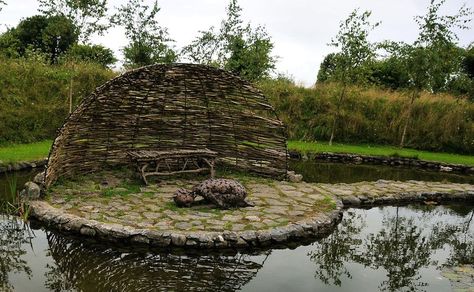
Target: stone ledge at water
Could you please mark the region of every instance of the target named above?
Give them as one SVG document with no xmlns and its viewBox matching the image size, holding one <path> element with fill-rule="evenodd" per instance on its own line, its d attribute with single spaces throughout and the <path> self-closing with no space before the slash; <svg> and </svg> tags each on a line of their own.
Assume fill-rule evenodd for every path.
<svg viewBox="0 0 474 292">
<path fill-rule="evenodd" d="M 403 157 L 381 156 L 376 156 L 346 153 L 320 152 L 311 152 L 305 153 L 292 150 L 288 152 L 292 159 L 318 160 L 343 163 L 368 164 L 380 165 L 401 166 L 414 167 L 422 169 L 462 173 L 467 174 L 474 174 L 474 166 L 465 165 L 423 160 L 419 159 Z"/>
<path fill-rule="evenodd" d="M 57 229 L 107 241 L 124 243 L 139 244 L 161 247 L 174 246 L 196 248 L 239 248 L 280 244 L 305 238 L 315 238 L 329 233 L 341 219 L 343 206 L 389 204 L 416 202 L 474 201 L 474 185 L 446 183 L 409 181 L 405 182 L 379 180 L 375 182 L 364 182 L 349 184 L 292 183 L 257 179 L 244 182 L 249 194 L 248 198 L 256 207 L 251 207 L 227 210 L 216 209 L 207 205 L 198 205 L 191 208 L 176 208 L 172 202 L 172 196 L 175 189 L 194 182 L 178 180 L 165 182 L 160 185 L 152 185 L 140 188 L 140 192 L 126 195 L 104 196 L 91 190 L 87 192 L 79 186 L 76 190 L 68 189 L 54 192 L 47 201 L 30 201 L 31 217 Z"/>
<path fill-rule="evenodd" d="M 13 171 L 17 171 L 35 168 L 42 167 L 46 165 L 47 163 L 47 158 L 43 159 L 31 161 L 28 161 L 18 162 L 7 164 L 0 162 L 0 174 L 9 172 Z"/>
</svg>

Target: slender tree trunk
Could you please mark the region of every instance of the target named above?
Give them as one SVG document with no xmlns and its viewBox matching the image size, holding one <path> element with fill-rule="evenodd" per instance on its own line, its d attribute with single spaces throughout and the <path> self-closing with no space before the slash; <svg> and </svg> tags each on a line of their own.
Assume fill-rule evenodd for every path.
<svg viewBox="0 0 474 292">
<path fill-rule="evenodd" d="M 336 109 L 335 117 L 334 117 L 331 130 L 331 134 L 329 142 L 329 145 L 333 145 L 332 144 L 335 134 L 336 124 L 339 118 L 340 114 L 339 115 L 340 109 L 340 107 L 345 96 L 346 88 L 346 82 L 343 82 L 343 87 L 341 91 L 341 93 L 339 97 Z"/>
<path fill-rule="evenodd" d="M 69 114 L 73 113 L 72 112 L 73 95 L 72 97 L 73 90 L 72 88 L 73 84 L 73 78 L 71 75 L 69 86 L 69 95 L 68 100 L 69 98 Z"/>
<path fill-rule="evenodd" d="M 403 129 L 401 140 L 399 147 L 402 148 L 404 147 L 404 143 L 405 141 L 407 128 L 409 123 L 411 119 L 411 114 L 413 106 L 414 101 L 417 95 L 418 95 L 416 90 L 412 94 L 409 106 L 407 113 L 407 115 Z"/>
</svg>

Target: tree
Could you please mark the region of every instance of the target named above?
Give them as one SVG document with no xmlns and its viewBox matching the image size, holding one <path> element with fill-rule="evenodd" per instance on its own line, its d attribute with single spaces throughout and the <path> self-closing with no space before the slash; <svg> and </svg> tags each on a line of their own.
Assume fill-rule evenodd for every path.
<svg viewBox="0 0 474 292">
<path fill-rule="evenodd" d="M 39 52 L 47 56 L 51 63 L 57 62 L 58 57 L 63 53 L 67 51 L 71 45 L 77 42 L 77 30 L 73 23 L 67 18 L 63 16 L 53 16 L 49 17 L 42 15 L 37 15 L 27 18 L 21 21 L 16 28 L 10 29 L 0 36 L 0 49 L 4 55 L 11 57 L 16 57 L 25 56 L 27 51 L 31 50 Z"/>
<path fill-rule="evenodd" d="M 425 48 L 424 53 L 425 57 L 430 64 L 427 74 L 427 88 L 433 92 L 443 91 L 450 78 L 460 70 L 462 52 L 457 45 L 458 37 L 454 29 L 464 30 L 469 29 L 468 24 L 472 19 L 472 10 L 464 5 L 453 15 L 440 15 L 439 10 L 446 0 L 431 0 L 430 5 L 426 14 L 422 16 L 416 16 L 415 20 L 419 28 L 419 35 L 413 46 Z"/>
<path fill-rule="evenodd" d="M 48 16 L 54 16 L 58 15 L 66 17 L 71 20 L 76 27 L 80 29 L 79 37 L 79 41 L 86 44 L 89 40 L 92 34 L 97 33 L 101 35 L 111 26 L 107 22 L 107 0 L 39 0 L 40 8 L 41 12 Z"/>
<path fill-rule="evenodd" d="M 6 5 L 6 2 L 2 0 L 0 0 L 0 12 L 2 10 L 4 5 Z"/>
<path fill-rule="evenodd" d="M 95 63 L 99 64 L 106 68 L 110 67 L 112 65 L 117 61 L 112 50 L 103 46 L 99 45 L 84 45 L 74 44 L 68 51 L 66 57 L 71 60 L 76 61 L 83 61 Z"/>
<path fill-rule="evenodd" d="M 155 63 L 170 63 L 175 62 L 177 58 L 177 54 L 169 44 L 173 40 L 170 39 L 166 28 L 160 26 L 156 17 L 160 9 L 156 0 L 151 7 L 143 3 L 143 0 L 130 0 L 126 5 L 122 5 L 117 12 L 112 18 L 112 22 L 118 25 L 123 25 L 125 29 L 125 33 L 129 43 L 123 50 L 126 67 L 138 67 Z"/>
<path fill-rule="evenodd" d="M 399 89 L 403 89 L 408 87 L 408 76 L 404 69 L 403 65 L 398 58 L 393 57 L 392 55 L 387 58 L 379 60 L 375 60 L 370 66 L 368 80 L 369 83 L 385 88 L 394 90 Z"/>
<path fill-rule="evenodd" d="M 438 1 L 431 0 L 427 13 L 423 16 L 416 16 L 415 19 L 419 27 L 419 35 L 417 39 L 413 44 L 399 43 L 390 43 L 386 46 L 393 56 L 399 59 L 404 69 L 408 76 L 408 88 L 410 92 L 410 101 L 407 110 L 400 143 L 400 147 L 404 147 L 407 130 L 411 118 L 414 101 L 418 98 L 423 90 L 427 90 L 431 92 L 437 92 L 445 90 L 453 76 L 459 73 L 462 54 L 455 43 L 458 39 L 454 29 L 468 29 L 467 25 L 471 20 L 472 10 L 463 5 L 455 15 L 439 15 L 439 11 L 445 0 Z"/>
<path fill-rule="evenodd" d="M 331 67 L 332 79 L 341 84 L 337 100 L 336 111 L 332 125 L 329 143 L 331 146 L 335 135 L 336 124 L 340 115 L 340 107 L 345 97 L 348 85 L 352 83 L 362 83 L 367 75 L 366 71 L 370 62 L 374 60 L 375 56 L 375 45 L 371 44 L 368 39 L 369 33 L 379 25 L 379 21 L 373 24 L 368 20 L 372 13 L 368 11 L 361 13 L 356 9 L 349 16 L 346 20 L 340 23 L 339 31 L 334 39 L 332 39 L 330 45 L 340 49 L 339 53 L 332 55 L 331 60 L 326 60 L 334 63 Z"/>
<path fill-rule="evenodd" d="M 466 49 L 462 63 L 462 66 L 464 71 L 468 76 L 469 78 L 474 79 L 474 44 L 472 44 Z"/>
<path fill-rule="evenodd" d="M 260 26 L 254 29 L 248 24 L 244 25 L 241 16 L 241 9 L 236 0 L 231 0 L 226 10 L 227 12 L 226 18 L 221 23 L 219 31 L 215 31 L 215 27 L 211 27 L 206 31 L 200 31 L 200 35 L 190 44 L 182 49 L 182 54 L 195 63 L 210 65 L 228 70 L 250 81 L 255 81 L 268 76 L 275 67 L 276 58 L 271 55 L 273 44 L 264 27 Z"/>
<path fill-rule="evenodd" d="M 330 54 L 326 55 L 323 61 L 320 65 L 320 68 L 318 72 L 317 78 L 317 82 L 323 82 L 330 81 L 333 79 L 335 70 L 336 70 L 337 60 L 336 60 L 339 56 L 339 54 L 335 53 L 328 53 Z"/>
</svg>

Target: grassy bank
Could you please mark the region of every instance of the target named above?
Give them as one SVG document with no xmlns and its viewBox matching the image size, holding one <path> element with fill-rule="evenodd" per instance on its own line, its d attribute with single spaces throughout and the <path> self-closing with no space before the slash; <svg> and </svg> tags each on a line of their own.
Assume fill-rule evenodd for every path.
<svg viewBox="0 0 474 292">
<path fill-rule="evenodd" d="M 353 145 L 333 143 L 333 145 L 328 145 L 328 143 L 322 142 L 318 142 L 288 141 L 288 149 L 303 152 L 323 152 L 344 153 L 348 153 L 375 156 L 396 156 L 412 158 L 417 158 L 421 160 L 433 161 L 457 164 L 462 164 L 474 166 L 474 156 L 454 154 L 449 153 L 424 151 L 406 148 L 401 149 L 396 147 L 376 145 Z"/>
<path fill-rule="evenodd" d="M 0 147 L 0 160 L 2 164 L 6 164 L 14 162 L 25 161 L 32 161 L 40 159 L 47 157 L 51 146 L 52 142 L 51 140 L 46 140 L 44 141 L 27 144 L 12 145 Z"/>
<path fill-rule="evenodd" d="M 279 116 L 287 126 L 290 140 L 318 141 L 329 141 L 334 118 L 336 121 L 335 142 L 351 144 L 399 145 L 405 123 L 410 102 L 408 93 L 384 90 L 375 88 L 364 88 L 352 87 L 347 90 L 347 95 L 338 110 L 337 106 L 340 88 L 334 84 L 319 84 L 314 88 L 304 88 L 283 80 L 260 82 L 259 86 L 275 108 Z M 416 149 L 440 152 L 460 153 L 474 155 L 474 103 L 445 94 L 436 94 L 424 93 L 414 102 L 411 118 L 408 124 L 405 146 Z"/>
<path fill-rule="evenodd" d="M 72 77 L 72 90 L 73 108 L 85 97 L 89 95 L 95 88 L 116 75 L 117 74 L 98 65 L 86 63 L 76 64 L 67 64 L 49 65 L 36 60 L 16 59 L 18 60 L 0 58 L 0 144 L 36 142 L 54 138 L 57 130 L 68 116 L 69 108 L 69 92 Z"/>
<path fill-rule="evenodd" d="M 377 156 L 390 156 L 415 157 L 422 160 L 435 161 L 449 163 L 470 165 L 474 166 L 474 156 L 453 154 L 449 153 L 423 151 L 405 148 L 403 149 L 389 146 L 373 145 L 356 145 L 340 144 L 336 143 L 331 146 L 324 142 L 318 142 L 288 141 L 288 149 L 303 152 L 321 152 L 348 153 Z M 50 139 L 45 141 L 27 144 L 12 145 L 0 147 L 0 160 L 4 163 L 8 163 L 20 161 L 29 161 L 43 158 L 47 156 L 52 142 Z"/>
<path fill-rule="evenodd" d="M 269 80 L 260 82 L 258 86 L 268 98 L 287 127 L 290 140 L 311 141 L 325 141 L 329 140 L 333 123 L 336 118 L 335 142 L 349 144 L 399 145 L 406 119 L 410 101 L 406 93 L 390 91 L 374 88 L 362 88 L 352 87 L 347 90 L 347 96 L 338 110 L 337 104 L 339 89 L 336 84 L 320 84 L 313 88 L 305 88 L 284 80 Z M 17 59 L 0 59 L 0 145 L 14 143 L 27 143 L 54 139 L 57 130 L 68 115 L 69 105 L 68 96 L 72 77 L 73 108 L 98 86 L 118 74 L 94 64 L 66 64 L 50 65 L 33 60 Z M 405 145 L 413 149 L 474 155 L 474 103 L 448 95 L 423 93 L 413 104 L 412 115 L 407 130 Z"/>
</svg>

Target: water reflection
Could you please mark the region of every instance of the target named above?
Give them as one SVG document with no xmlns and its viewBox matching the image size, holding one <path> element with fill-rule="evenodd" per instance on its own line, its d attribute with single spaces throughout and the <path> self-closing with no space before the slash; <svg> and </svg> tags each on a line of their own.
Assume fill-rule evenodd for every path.
<svg viewBox="0 0 474 292">
<path fill-rule="evenodd" d="M 356 164 L 349 164 L 313 161 L 312 160 L 300 161 L 292 160 L 288 163 L 290 168 L 303 175 L 305 181 L 309 182 L 332 183 L 351 183 L 363 181 L 375 181 L 379 179 L 405 181 L 409 180 L 430 181 L 446 181 L 458 183 L 467 183 L 474 184 L 474 176 L 464 175 L 460 174 L 425 170 L 413 168 L 378 165 Z"/>
<path fill-rule="evenodd" d="M 52 233 L 48 233 L 47 238 L 50 248 L 50 254 L 54 260 L 54 264 L 48 265 L 46 275 L 46 287 L 53 291 L 157 291 L 233 291 L 238 290 L 251 280 L 262 267 L 269 253 L 253 254 L 232 253 L 228 254 L 219 253 L 209 254 L 184 254 L 164 252 L 130 252 L 86 244 Z"/>
<path fill-rule="evenodd" d="M 91 242 L 86 242 L 52 232 L 39 229 L 33 232 L 20 221 L 8 216 L 0 217 L 0 291 L 16 290 L 21 291 L 179 291 L 185 290 L 200 291 L 330 291 L 382 290 L 387 291 L 449 291 L 449 282 L 440 276 L 440 271 L 445 265 L 474 264 L 474 206 L 415 206 L 404 207 L 383 207 L 366 210 L 358 209 L 347 210 L 341 223 L 331 235 L 308 246 L 300 246 L 293 250 L 288 249 L 264 251 L 190 253 L 182 251 L 155 251 L 110 247 Z"/>
<path fill-rule="evenodd" d="M 431 266 L 439 268 L 445 265 L 474 264 L 474 229 L 472 225 L 474 211 L 472 207 L 468 207 L 469 213 L 465 214 L 466 208 L 453 207 L 453 208 L 418 206 L 403 208 L 403 215 L 400 214 L 400 207 L 387 207 L 388 212 L 381 212 L 381 218 L 371 217 L 370 228 L 366 228 L 368 222 L 363 210 L 351 210 L 345 213 L 345 217 L 336 231 L 327 238 L 315 243 L 315 249 L 309 252 L 310 259 L 316 264 L 316 277 L 327 284 L 341 285 L 341 279 L 345 277 L 350 279 L 352 276 L 347 267 L 352 262 L 373 270 L 383 269 L 387 277 L 380 282 L 378 288 L 383 291 L 425 291 L 430 284 L 421 279 L 424 270 Z M 447 217 L 446 221 L 440 220 L 433 221 L 433 216 Z M 438 253 L 445 253 L 441 258 Z M 460 212 L 463 219 L 458 218 Z M 375 233 L 369 229 L 376 229 Z"/>
<path fill-rule="evenodd" d="M 31 247 L 31 240 L 34 236 L 34 235 L 27 225 L 21 221 L 9 216 L 4 215 L 0 215 L 0 291 L 8 291 L 13 290 L 14 286 L 10 282 L 9 276 L 13 273 L 25 273 L 30 279 L 32 271 L 26 260 L 21 257 L 27 253 L 27 249 L 23 246 L 28 243 Z"/>
</svg>

